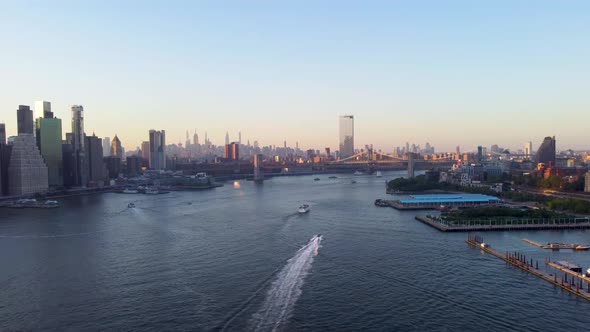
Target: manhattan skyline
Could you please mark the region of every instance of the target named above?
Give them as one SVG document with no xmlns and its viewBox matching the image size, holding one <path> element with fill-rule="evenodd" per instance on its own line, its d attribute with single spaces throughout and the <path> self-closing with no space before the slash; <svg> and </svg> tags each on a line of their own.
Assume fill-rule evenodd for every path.
<svg viewBox="0 0 590 332">
<path fill-rule="evenodd" d="M 8 137 L 16 134 L 15 109 L 21 104 L 33 106 L 36 100 L 50 100 L 55 116 L 69 122 L 69 105 L 84 105 L 86 134 L 120 138 L 127 151 L 141 145 L 149 129 L 166 129 L 168 143 L 184 142 L 186 129 L 202 138 L 205 132 L 215 144 L 221 145 L 228 130 L 231 140 L 258 140 L 261 144 L 282 146 L 285 139 L 290 146 L 338 149 L 338 115 L 355 115 L 355 146 L 372 145 L 387 152 L 406 142 L 433 143 L 439 151 L 452 151 L 459 144 L 467 150 L 495 144 L 515 149 L 531 140 L 537 146 L 546 135 L 558 137 L 558 149 L 585 149 L 590 138 L 587 128 L 590 102 L 584 89 L 589 83 L 587 14 L 590 4 L 569 1 L 565 6 L 547 1 L 515 3 L 505 1 L 484 5 L 458 1 L 445 3 L 425 2 L 420 4 L 377 2 L 359 5 L 338 2 L 287 4 L 234 4 L 222 6 L 212 2 L 170 7 L 150 2 L 118 5 L 118 11 L 112 11 L 112 4 L 28 4 L 9 3 L 0 15 L 3 34 L 1 45 L 7 52 L 0 53 L 0 63 L 5 79 L 0 82 L 0 122 L 6 123 Z M 19 34 L 12 34 L 15 25 L 19 27 Z"/>
</svg>

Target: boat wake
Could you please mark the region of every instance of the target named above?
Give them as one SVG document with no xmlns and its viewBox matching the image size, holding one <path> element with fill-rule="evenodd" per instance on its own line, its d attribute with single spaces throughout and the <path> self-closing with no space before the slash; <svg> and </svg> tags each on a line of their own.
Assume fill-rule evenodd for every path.
<svg viewBox="0 0 590 332">
<path fill-rule="evenodd" d="M 311 268 L 314 257 L 318 254 L 322 237 L 321 235 L 314 235 L 305 246 L 300 249 L 296 253 L 279 272 L 272 284 L 261 307 L 253 317 L 253 328 L 257 331 L 276 331 L 290 316 L 296 302 L 301 294 L 301 288 L 305 278 Z"/>
</svg>

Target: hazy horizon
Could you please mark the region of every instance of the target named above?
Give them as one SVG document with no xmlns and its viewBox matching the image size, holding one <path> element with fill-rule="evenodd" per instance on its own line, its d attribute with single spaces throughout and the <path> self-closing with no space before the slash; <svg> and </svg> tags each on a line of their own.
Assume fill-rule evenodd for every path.
<svg viewBox="0 0 590 332">
<path fill-rule="evenodd" d="M 184 142 L 187 129 L 191 139 L 196 128 L 202 143 L 206 131 L 214 144 L 223 145 L 226 130 L 236 142 L 240 130 L 243 142 L 258 140 L 262 145 L 293 146 L 298 140 L 300 148 L 338 148 L 338 115 L 355 115 L 355 149 L 370 144 L 387 152 L 408 142 L 423 145 L 428 141 L 439 151 L 454 151 L 456 144 L 464 151 L 473 151 L 477 145 L 497 145 L 518 150 L 531 140 L 535 151 L 545 136 L 556 136 L 558 149 L 588 149 L 590 115 L 587 88 L 590 82 L 589 49 L 588 43 L 590 3 L 581 1 L 557 2 L 546 1 L 475 3 L 467 1 L 373 2 L 299 2 L 295 3 L 187 2 L 100 2 L 77 3 L 59 2 L 6 3 L 0 16 L 0 44 L 5 51 L 0 54 L 3 80 L 0 85 L 0 122 L 6 123 L 7 135 L 16 135 L 16 110 L 21 103 L 33 107 L 36 100 L 50 100 L 55 116 L 62 119 L 63 134 L 70 131 L 69 104 L 84 105 L 86 134 L 113 138 L 116 133 L 127 150 L 133 150 L 148 138 L 148 129 L 166 129 L 168 144 Z"/>
</svg>

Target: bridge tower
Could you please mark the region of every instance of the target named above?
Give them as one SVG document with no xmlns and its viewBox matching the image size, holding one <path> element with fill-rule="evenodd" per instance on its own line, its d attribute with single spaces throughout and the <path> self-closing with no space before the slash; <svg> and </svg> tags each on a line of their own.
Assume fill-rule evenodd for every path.
<svg viewBox="0 0 590 332">
<path fill-rule="evenodd" d="M 408 160 L 407 177 L 410 178 L 414 178 L 415 174 L 414 170 L 415 166 L 415 154 L 411 152 L 409 153 L 408 154 Z"/>
</svg>

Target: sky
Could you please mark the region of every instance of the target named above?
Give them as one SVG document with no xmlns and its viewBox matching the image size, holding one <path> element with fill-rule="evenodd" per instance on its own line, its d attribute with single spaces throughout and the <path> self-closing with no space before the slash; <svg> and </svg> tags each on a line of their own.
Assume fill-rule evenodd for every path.
<svg viewBox="0 0 590 332">
<path fill-rule="evenodd" d="M 166 129 L 168 143 L 184 142 L 186 129 L 203 139 L 206 131 L 215 144 L 223 144 L 226 130 L 234 141 L 241 130 L 243 142 L 257 140 L 263 145 L 299 144 L 301 148 L 338 148 L 338 115 L 355 115 L 355 148 L 370 144 L 385 151 L 409 143 L 430 143 L 440 150 L 452 151 L 459 144 L 464 151 L 494 144 L 510 148 L 520 148 L 529 140 L 537 147 L 546 135 L 556 136 L 558 149 L 590 149 L 590 1 L 499 0 L 493 1 L 145 1 L 22 1 L 4 1 L 0 13 L 0 122 L 5 122 L 9 136 L 16 133 L 16 110 L 19 104 L 34 106 L 35 100 L 49 100 L 65 131 L 71 131 L 69 105 L 84 105 L 86 134 L 112 138 L 116 133 L 128 151 L 148 139 L 148 129 Z"/>
</svg>

